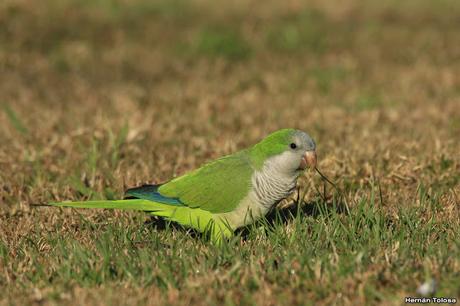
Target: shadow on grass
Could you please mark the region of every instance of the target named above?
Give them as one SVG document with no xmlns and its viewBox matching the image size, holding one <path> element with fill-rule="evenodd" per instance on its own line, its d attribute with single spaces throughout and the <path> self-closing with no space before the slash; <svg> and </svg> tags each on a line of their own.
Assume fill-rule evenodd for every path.
<svg viewBox="0 0 460 306">
<path fill-rule="evenodd" d="M 334 214 L 348 214 L 349 211 L 345 202 L 343 201 L 331 201 L 328 202 L 318 201 L 301 204 L 302 205 L 296 204 L 286 208 L 280 209 L 275 208 L 270 211 L 265 218 L 247 226 L 240 228 L 235 231 L 235 234 L 241 236 L 243 240 L 246 240 L 254 226 L 258 226 L 264 224 L 269 226 L 266 228 L 279 224 L 286 225 L 293 220 L 302 215 L 316 218 L 327 215 Z M 171 229 L 185 233 L 195 239 L 199 239 L 203 238 L 204 234 L 196 230 L 185 227 L 175 222 L 166 220 L 160 217 L 152 216 L 144 223 L 146 226 L 158 231 L 162 231 L 167 229 Z"/>
<path fill-rule="evenodd" d="M 294 219 L 299 216 L 299 214 L 316 218 L 319 216 L 322 216 L 335 213 L 338 214 L 347 214 L 348 212 L 346 203 L 343 201 L 333 202 L 335 201 L 323 202 L 316 202 L 312 202 L 301 204 L 302 205 L 296 204 L 291 206 L 283 209 L 273 209 L 266 217 L 270 224 L 272 224 L 278 220 L 282 220 L 282 223 L 286 223 Z"/>
<path fill-rule="evenodd" d="M 264 219 L 257 221 L 256 225 L 259 223 L 267 225 L 266 230 L 270 227 L 276 226 L 277 224 L 281 224 L 284 226 L 301 216 L 309 216 L 315 218 L 332 214 L 348 214 L 347 204 L 343 201 L 331 201 L 328 202 L 318 201 L 300 204 L 297 203 L 288 207 L 281 209 L 273 208 Z M 246 239 L 254 225 L 251 224 L 236 231 L 237 234 L 240 234 L 243 239 Z"/>
</svg>

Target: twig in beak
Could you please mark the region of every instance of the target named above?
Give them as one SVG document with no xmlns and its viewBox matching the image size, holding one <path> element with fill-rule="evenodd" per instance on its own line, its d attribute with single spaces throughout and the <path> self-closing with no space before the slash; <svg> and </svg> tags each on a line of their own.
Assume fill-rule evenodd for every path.
<svg viewBox="0 0 460 306">
<path fill-rule="evenodd" d="M 345 207 L 348 213 L 350 213 L 348 205 L 345 197 L 343 193 L 337 186 L 337 185 L 330 180 L 316 167 L 315 168 L 316 172 L 321 176 L 321 178 L 333 186 L 333 187 L 337 192 L 340 198 L 344 199 L 344 201 Z M 325 195 L 326 189 L 325 184 L 324 186 L 324 195 L 322 196 L 324 201 L 326 198 L 326 193 Z"/>
<path fill-rule="evenodd" d="M 328 179 L 325 175 L 321 173 L 319 169 L 316 166 L 315 169 L 320 176 L 326 181 L 330 184 L 340 193 L 340 191 L 334 183 Z"/>
</svg>

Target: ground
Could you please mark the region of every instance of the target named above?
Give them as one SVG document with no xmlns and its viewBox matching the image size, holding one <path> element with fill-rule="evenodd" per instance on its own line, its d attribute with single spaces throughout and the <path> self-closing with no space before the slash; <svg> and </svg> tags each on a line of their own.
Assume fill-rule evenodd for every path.
<svg viewBox="0 0 460 306">
<path fill-rule="evenodd" d="M 416 296 L 416 289 L 426 281 L 436 280 L 436 296 L 460 298 L 460 51 L 459 36 L 460 1 L 360 1 L 233 1 L 49 0 L 43 1 L 3 0 L 0 7 L 0 305 L 27 304 L 54 305 L 187 305 L 194 304 L 257 305 L 404 304 L 404 296 Z M 29 204 L 66 200 L 120 198 L 125 188 L 144 183 L 162 182 L 192 169 L 209 160 L 250 146 L 272 131 L 291 126 L 308 132 L 317 142 L 320 169 L 340 190 L 336 191 L 316 174 L 308 171 L 300 183 L 303 196 L 290 207 L 273 212 L 271 218 L 246 229 L 220 248 L 212 245 L 204 238 L 170 224 L 163 226 L 141 213 L 33 207 Z"/>
</svg>

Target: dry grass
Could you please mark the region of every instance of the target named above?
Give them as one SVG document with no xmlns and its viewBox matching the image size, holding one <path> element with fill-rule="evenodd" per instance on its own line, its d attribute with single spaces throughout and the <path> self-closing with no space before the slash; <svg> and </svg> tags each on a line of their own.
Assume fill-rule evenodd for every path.
<svg viewBox="0 0 460 306">
<path fill-rule="evenodd" d="M 429 276 L 439 281 L 439 295 L 459 297 L 460 261 L 459 253 L 460 141 L 460 45 L 458 41 L 460 5 L 454 1 L 361 2 L 357 1 L 266 2 L 238 1 L 228 4 L 205 1 L 97 1 L 49 0 L 41 2 L 4 0 L 0 6 L 0 242 L 0 304 L 100 304 L 193 304 L 202 303 L 250 304 L 367 303 L 398 304 Z M 307 131 L 316 139 L 321 169 L 344 190 L 353 212 L 363 210 L 364 216 L 351 212 L 356 219 L 339 214 L 331 221 L 328 216 L 305 216 L 277 225 L 271 234 L 253 228 L 247 239 L 234 241 L 234 250 L 217 250 L 179 230 L 157 231 L 143 224 L 144 215 L 114 212 L 30 209 L 31 203 L 88 198 L 119 198 L 126 187 L 148 182 L 160 182 L 198 166 L 205 161 L 251 145 L 271 131 L 290 126 Z M 394 224 L 401 236 L 378 240 L 348 242 L 342 249 L 334 226 L 368 217 L 378 223 Z M 337 238 L 316 253 L 305 253 L 294 243 L 299 224 L 304 224 L 306 235 L 318 234 L 317 239 Z M 105 256 L 116 260 L 132 256 L 137 266 L 111 275 L 104 264 Z M 305 200 L 312 205 L 327 206 L 312 187 Z M 115 259 L 101 253 L 107 248 L 118 252 Z M 347 258 L 358 260 L 364 260 L 348 268 Z M 280 236 L 292 241 L 288 245 L 279 242 Z M 322 188 L 318 178 L 313 179 L 318 189 Z M 367 233 L 367 225 L 355 227 Z M 85 276 L 78 270 L 95 272 Z M 411 252 L 405 243 L 421 253 Z"/>
</svg>

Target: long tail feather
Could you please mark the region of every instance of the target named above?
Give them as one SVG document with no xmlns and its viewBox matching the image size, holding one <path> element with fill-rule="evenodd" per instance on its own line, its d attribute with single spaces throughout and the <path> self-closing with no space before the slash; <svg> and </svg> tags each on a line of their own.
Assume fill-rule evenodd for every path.
<svg viewBox="0 0 460 306">
<path fill-rule="evenodd" d="M 78 208 L 90 208 L 113 209 L 132 210 L 149 211 L 153 211 L 158 210 L 159 206 L 164 206 L 162 205 L 151 201 L 140 199 L 127 199 L 125 200 L 108 200 L 86 201 L 68 202 L 48 203 L 49 206 L 69 207 Z"/>
<path fill-rule="evenodd" d="M 214 219 L 211 213 L 197 208 L 190 208 L 185 206 L 171 205 L 151 201 L 143 199 L 127 199 L 123 200 L 106 200 L 88 201 L 66 202 L 50 203 L 45 206 L 67 207 L 74 208 L 110 209 L 133 210 L 144 211 L 157 216 L 163 217 L 169 220 L 177 222 L 182 225 L 191 227 L 203 232 L 211 230 L 212 240 L 218 243 L 224 237 L 230 237 L 234 231 L 226 224 L 225 220 Z"/>
</svg>

